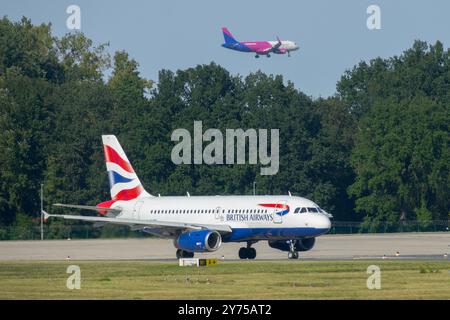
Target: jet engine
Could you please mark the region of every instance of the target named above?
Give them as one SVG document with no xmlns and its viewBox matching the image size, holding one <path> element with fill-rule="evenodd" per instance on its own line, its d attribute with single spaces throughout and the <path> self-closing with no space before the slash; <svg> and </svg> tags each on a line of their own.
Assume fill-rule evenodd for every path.
<svg viewBox="0 0 450 320">
<path fill-rule="evenodd" d="M 296 251 L 307 251 L 312 249 L 315 243 L 315 239 L 314 237 L 312 238 L 307 238 L 294 240 L 294 246 Z M 269 241 L 268 243 L 270 247 L 283 251 L 290 251 L 290 248 L 289 241 L 283 240 L 278 240 L 276 241 Z"/>
<path fill-rule="evenodd" d="M 192 252 L 209 252 L 216 251 L 220 247 L 222 240 L 220 233 L 216 231 L 206 230 L 200 230 L 198 231 L 193 231 L 181 233 L 175 240 L 174 243 L 175 247 L 182 250 Z"/>
</svg>

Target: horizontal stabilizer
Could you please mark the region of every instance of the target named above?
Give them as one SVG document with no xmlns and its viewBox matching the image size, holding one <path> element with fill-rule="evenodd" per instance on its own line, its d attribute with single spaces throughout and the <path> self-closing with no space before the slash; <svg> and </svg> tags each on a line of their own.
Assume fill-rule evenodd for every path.
<svg viewBox="0 0 450 320">
<path fill-rule="evenodd" d="M 103 211 L 115 213 L 119 213 L 123 210 L 111 208 L 106 208 L 95 206 L 78 205 L 64 204 L 57 203 L 52 205 L 54 205 L 54 206 L 67 208 L 82 209 L 88 210 Z"/>
</svg>

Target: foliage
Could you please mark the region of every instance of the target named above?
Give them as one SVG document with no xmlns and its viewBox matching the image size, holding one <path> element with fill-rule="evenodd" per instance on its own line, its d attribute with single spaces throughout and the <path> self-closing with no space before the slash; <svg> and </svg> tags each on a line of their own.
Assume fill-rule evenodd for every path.
<svg viewBox="0 0 450 320">
<path fill-rule="evenodd" d="M 51 25 L 34 26 L 26 17 L 15 23 L 4 17 L 0 25 L 0 226 L 31 225 L 39 213 L 39 188 L 43 182 L 47 206 L 56 202 L 94 205 L 110 198 L 101 145 L 101 134 L 114 134 L 118 136 L 143 183 L 151 193 L 164 195 L 205 194 L 252 194 L 255 181 L 257 194 L 294 194 L 310 198 L 332 213 L 337 221 L 364 221 L 368 229 L 401 221 L 420 220 L 426 228 L 428 219 L 448 220 L 450 209 L 449 97 L 450 93 L 449 51 L 438 41 L 434 46 L 418 41 L 400 56 L 360 63 L 343 75 L 337 86 L 337 95 L 324 99 L 311 99 L 279 75 L 267 75 L 257 70 L 245 77 L 233 75 L 215 63 L 174 71 L 160 70 L 158 81 L 150 81 L 140 75 L 138 63 L 124 51 L 116 52 L 111 60 L 106 43 L 96 46 L 81 33 L 71 33 L 59 39 L 51 35 Z M 193 135 L 193 123 L 201 120 L 204 129 L 275 128 L 280 130 L 280 168 L 277 175 L 260 176 L 260 165 L 174 165 L 170 157 L 172 147 L 171 134 L 175 128 L 187 128 Z M 60 237 L 68 235 L 67 222 L 53 220 L 52 236 Z M 104 237 L 124 232 L 113 228 L 104 231 Z"/>
</svg>

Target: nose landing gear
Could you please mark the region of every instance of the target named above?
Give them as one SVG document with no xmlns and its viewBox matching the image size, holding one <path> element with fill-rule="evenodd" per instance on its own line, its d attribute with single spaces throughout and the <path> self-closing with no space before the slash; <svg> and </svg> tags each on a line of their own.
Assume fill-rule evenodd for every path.
<svg viewBox="0 0 450 320">
<path fill-rule="evenodd" d="M 290 239 L 289 244 L 290 249 L 288 255 L 288 259 L 298 259 L 299 255 L 295 247 L 295 243 L 292 239 L 291 241 Z"/>
<path fill-rule="evenodd" d="M 247 242 L 247 247 L 241 247 L 239 250 L 239 258 L 242 259 L 255 259 L 256 257 L 256 252 L 255 248 L 252 248 L 251 245 L 255 242 Z"/>
</svg>

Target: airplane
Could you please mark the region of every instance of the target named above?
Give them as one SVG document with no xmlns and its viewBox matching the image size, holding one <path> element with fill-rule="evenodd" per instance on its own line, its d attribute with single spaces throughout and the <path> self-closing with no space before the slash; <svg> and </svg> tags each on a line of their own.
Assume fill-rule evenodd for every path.
<svg viewBox="0 0 450 320">
<path fill-rule="evenodd" d="M 111 199 L 92 206 L 54 203 L 54 206 L 66 208 L 94 210 L 101 215 L 94 216 L 59 214 L 49 214 L 46 210 L 42 212 L 44 221 L 51 217 L 92 222 L 96 226 L 102 226 L 106 224 L 128 225 L 132 230 L 139 230 L 149 234 L 173 239 L 177 258 L 193 258 L 195 253 L 213 252 L 220 248 L 222 243 L 235 242 L 245 242 L 246 246 L 239 248 L 239 259 L 256 259 L 256 250 L 251 246 L 258 241 L 268 241 L 268 245 L 272 248 L 288 252 L 288 259 L 298 259 L 300 252 L 312 249 L 315 243 L 315 238 L 328 232 L 331 226 L 330 219 L 331 215 L 322 209 L 314 202 L 305 198 L 288 195 L 276 196 L 272 195 L 236 196 L 190 196 L 188 192 L 186 196 L 153 196 L 145 190 L 115 135 L 101 135 L 109 180 Z"/>
<path fill-rule="evenodd" d="M 221 45 L 226 48 L 242 52 L 251 52 L 255 53 L 255 58 L 259 58 L 260 55 L 265 55 L 270 58 L 270 53 L 279 54 L 287 54 L 290 58 L 290 52 L 298 50 L 299 46 L 295 42 L 286 40 L 282 41 L 277 37 L 277 41 L 265 41 L 241 42 L 237 41 L 226 27 L 223 27 L 222 30 L 225 41 L 225 43 Z"/>
</svg>

